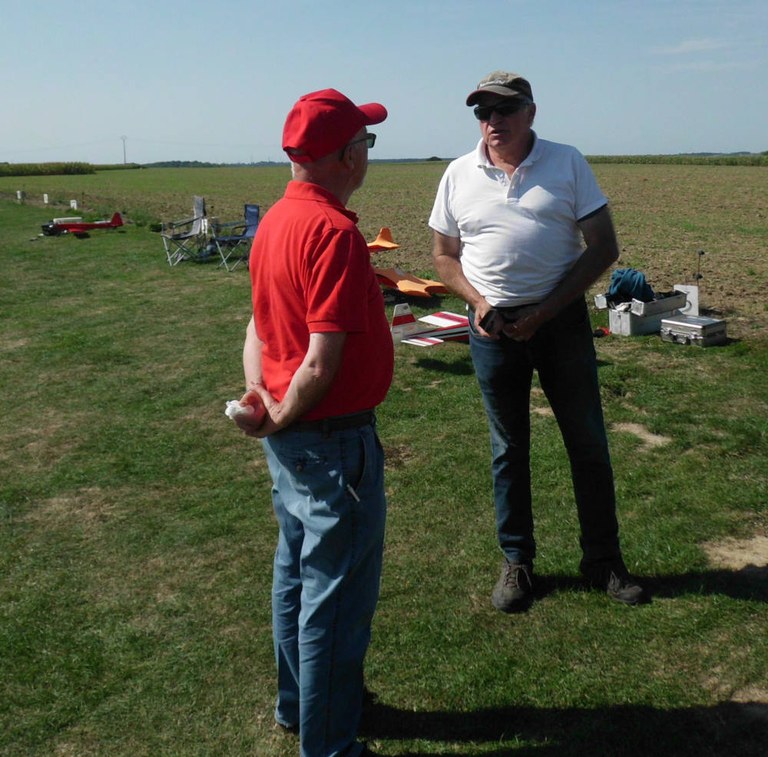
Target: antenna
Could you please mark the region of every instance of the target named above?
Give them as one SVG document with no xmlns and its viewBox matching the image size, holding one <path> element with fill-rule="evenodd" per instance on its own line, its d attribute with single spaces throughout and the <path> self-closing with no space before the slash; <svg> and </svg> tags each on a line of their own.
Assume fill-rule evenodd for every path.
<svg viewBox="0 0 768 757">
<path fill-rule="evenodd" d="M 697 265 L 696 272 L 694 276 L 694 280 L 698 282 L 703 276 L 700 271 L 701 265 L 701 257 L 705 254 L 704 250 L 697 250 Z"/>
</svg>

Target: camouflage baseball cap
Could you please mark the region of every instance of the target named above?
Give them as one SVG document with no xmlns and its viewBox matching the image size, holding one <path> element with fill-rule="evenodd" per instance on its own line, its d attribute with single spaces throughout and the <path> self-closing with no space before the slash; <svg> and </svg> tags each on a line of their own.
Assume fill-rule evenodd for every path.
<svg viewBox="0 0 768 757">
<path fill-rule="evenodd" d="M 511 98 L 520 97 L 533 101 L 531 85 L 526 79 L 518 74 L 499 70 L 489 74 L 479 82 L 476 89 L 467 96 L 466 104 L 470 106 L 477 103 L 483 93 L 489 93 Z"/>
</svg>

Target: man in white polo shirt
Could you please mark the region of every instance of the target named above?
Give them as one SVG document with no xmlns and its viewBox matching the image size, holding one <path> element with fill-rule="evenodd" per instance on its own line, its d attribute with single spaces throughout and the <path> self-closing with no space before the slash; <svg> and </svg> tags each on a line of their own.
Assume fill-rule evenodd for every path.
<svg viewBox="0 0 768 757">
<path fill-rule="evenodd" d="M 533 562 L 536 555 L 530 479 L 530 389 L 534 369 L 555 415 L 569 456 L 580 527 L 581 572 L 590 585 L 604 589 L 614 599 L 633 606 L 648 599 L 644 591 L 627 573 L 619 543 L 613 475 L 602 413 L 594 347 L 584 292 L 618 257 L 618 247 L 608 205 L 587 162 L 575 148 L 540 139 L 532 129 L 536 109 L 529 81 L 517 74 L 496 70 L 483 79 L 466 100 L 480 124 L 481 138 L 475 150 L 450 163 L 441 181 L 429 222 L 434 234 L 433 258 L 441 281 L 468 304 L 470 319 L 470 349 L 490 426 L 494 495 L 498 540 L 504 556 L 501 576 L 492 593 L 493 606 L 506 613 L 527 609 L 533 597 Z"/>
</svg>

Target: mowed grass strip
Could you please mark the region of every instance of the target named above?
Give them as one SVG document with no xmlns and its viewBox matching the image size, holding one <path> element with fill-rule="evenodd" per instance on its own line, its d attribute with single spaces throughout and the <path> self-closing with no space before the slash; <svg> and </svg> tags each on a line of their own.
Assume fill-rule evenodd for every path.
<svg viewBox="0 0 768 757">
<path fill-rule="evenodd" d="M 271 514 L 268 474 L 258 444 L 239 435 L 223 414 L 224 402 L 242 391 L 240 355 L 249 304 L 247 275 L 204 263 L 167 267 L 159 236 L 136 224 L 83 239 L 37 237 L 51 209 L 0 202 L 0 403 L 0 755 L 296 755 L 296 742 L 273 729 L 274 676 L 270 632 L 269 590 L 276 527 Z M 508 618 L 492 610 L 488 597 L 500 563 L 493 530 L 487 430 L 466 347 L 397 348 L 396 380 L 378 418 L 385 447 L 390 508 L 382 596 L 367 668 L 368 684 L 380 698 L 363 731 L 381 754 L 468 755 L 593 754 L 759 755 L 768 734 L 767 568 L 759 547 L 767 536 L 766 341 L 748 331 L 726 347 L 700 350 L 662 343 L 658 337 L 606 338 L 596 342 L 619 495 L 624 548 L 631 567 L 655 592 L 653 604 L 630 610 L 580 586 L 578 537 L 565 453 L 544 397 L 534 386 L 533 449 L 541 595 L 528 614 Z M 425 166 L 373 167 L 361 200 L 366 237 L 388 224 L 401 244 L 399 264 L 427 275 L 425 220 L 439 169 Z M 650 262 L 671 232 L 662 219 L 637 231 Z M 256 168 L 247 194 L 234 168 L 227 202 L 260 201 Z M 172 177 L 181 201 L 201 192 L 197 171 Z M 168 176 L 139 170 L 148 207 Z M 413 310 L 458 309 L 458 302 L 445 298 Z M 630 192 L 616 216 L 634 218 Z M 226 173 L 217 190 L 225 202 Z"/>
</svg>

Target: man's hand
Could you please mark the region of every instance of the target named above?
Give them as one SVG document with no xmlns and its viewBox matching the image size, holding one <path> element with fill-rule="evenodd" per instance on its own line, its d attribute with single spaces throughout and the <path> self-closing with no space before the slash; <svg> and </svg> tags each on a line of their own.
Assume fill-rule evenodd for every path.
<svg viewBox="0 0 768 757">
<path fill-rule="evenodd" d="M 538 330 L 542 324 L 546 322 L 551 316 L 547 315 L 543 307 L 540 304 L 522 308 L 514 313 L 511 320 L 506 321 L 503 327 L 503 332 L 506 336 L 515 341 L 527 341 L 531 339 Z"/>
<path fill-rule="evenodd" d="M 500 315 L 487 301 L 483 300 L 475 311 L 475 315 L 474 324 L 481 336 L 493 339 L 499 339 L 504 325 L 504 320 Z"/>
<path fill-rule="evenodd" d="M 262 395 L 265 394 L 273 406 L 277 404 L 264 387 L 259 385 L 253 389 L 248 390 L 240 399 L 240 404 L 250 412 L 236 414 L 233 419 L 238 427 L 247 435 L 257 437 L 262 437 L 274 432 L 274 428 L 269 428 L 270 422 L 269 411 Z"/>
</svg>

